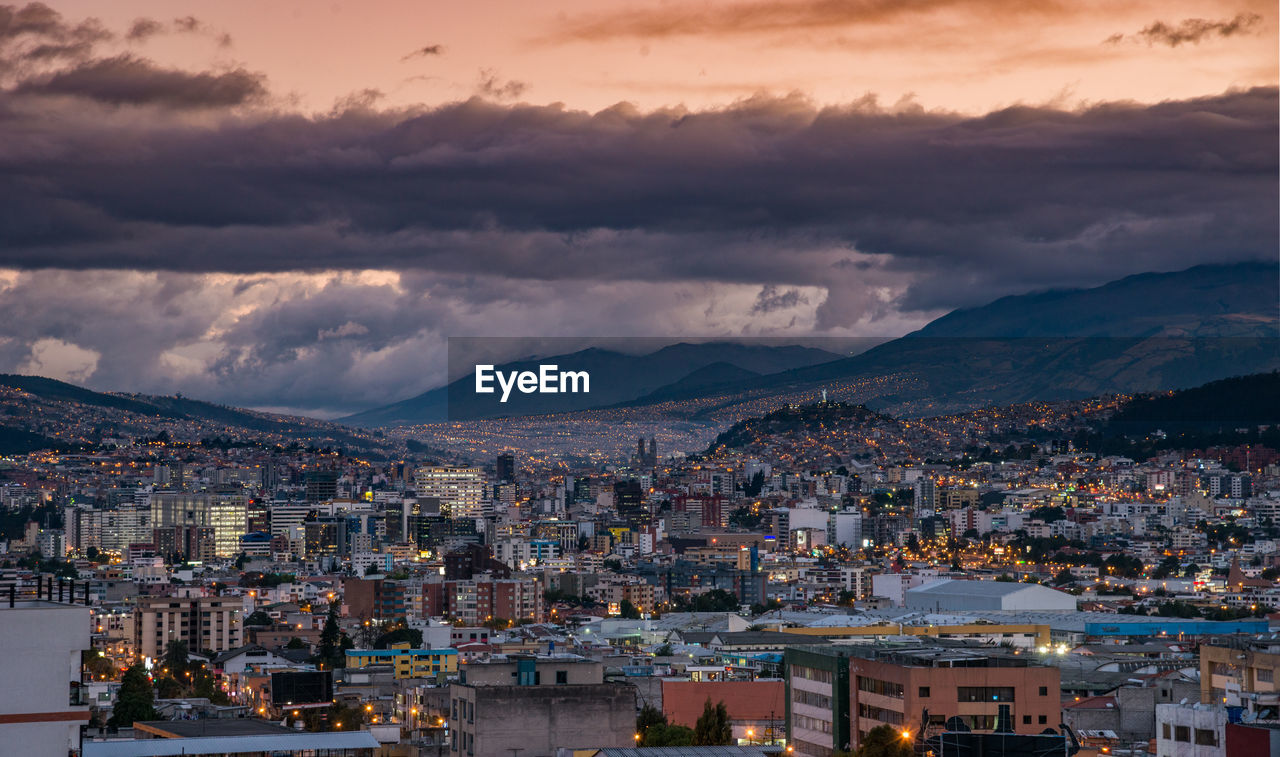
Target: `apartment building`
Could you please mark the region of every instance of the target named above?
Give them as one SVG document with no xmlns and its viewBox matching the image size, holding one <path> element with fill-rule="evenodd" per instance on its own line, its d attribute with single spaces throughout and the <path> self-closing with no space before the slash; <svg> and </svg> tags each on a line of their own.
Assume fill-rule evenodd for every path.
<svg viewBox="0 0 1280 757">
<path fill-rule="evenodd" d="M 243 645 L 243 600 L 238 597 L 147 597 L 141 598 L 135 610 L 134 633 L 134 647 L 140 655 L 154 659 L 162 655 L 169 644 L 175 641 L 184 641 L 192 651 L 221 653 Z"/>
</svg>

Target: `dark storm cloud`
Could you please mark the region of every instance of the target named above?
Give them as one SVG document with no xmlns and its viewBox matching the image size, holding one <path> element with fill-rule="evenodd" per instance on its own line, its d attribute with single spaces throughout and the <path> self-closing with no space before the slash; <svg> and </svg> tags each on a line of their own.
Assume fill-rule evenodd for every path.
<svg viewBox="0 0 1280 757">
<path fill-rule="evenodd" d="M 193 73 L 160 67 L 148 60 L 127 54 L 94 60 L 22 81 L 14 89 L 15 94 L 76 96 L 114 105 L 157 105 L 175 108 L 220 108 L 240 105 L 262 99 L 267 92 L 263 76 L 240 68 L 220 73 L 206 72 Z"/>
<path fill-rule="evenodd" d="M 761 290 L 752 308 L 752 314 L 768 313 L 780 310 L 792 309 L 801 304 L 808 304 L 808 299 L 797 289 L 792 288 L 781 292 L 776 285 L 765 285 Z"/>
<path fill-rule="evenodd" d="M 899 307 L 949 307 L 1048 285 L 1098 284 L 1133 272 L 1184 268 L 1201 262 L 1272 258 L 1276 249 L 1277 93 L 1273 87 L 1152 105 L 1113 103 L 1069 112 L 1047 107 L 1014 107 L 977 117 L 859 105 L 819 108 L 800 98 L 756 98 L 719 110 L 642 112 L 626 104 L 593 114 L 553 106 L 505 105 L 476 100 L 416 111 L 375 110 L 368 104 L 313 118 L 265 112 L 207 123 L 160 117 L 141 123 L 125 114 L 61 106 L 35 93 L 73 92 L 112 102 L 171 96 L 193 103 L 237 103 L 260 92 L 257 78 L 195 79 L 161 78 L 154 91 L 131 82 L 95 90 L 96 77 L 52 82 L 0 98 L 0 181 L 0 266 L 239 272 L 378 268 L 495 274 L 517 279 L 627 279 L 823 286 L 838 300 L 867 274 L 848 261 L 910 276 L 912 285 Z M 118 74 L 154 81 L 152 69 L 121 65 Z M 830 303 L 833 326 L 852 313 Z"/>
<path fill-rule="evenodd" d="M 1114 44 L 1129 40 L 1143 42 L 1149 45 L 1163 45 L 1174 47 L 1189 43 L 1197 44 L 1208 38 L 1227 38 L 1244 34 L 1254 33 L 1263 20 L 1260 14 L 1243 12 L 1230 19 L 1220 20 L 1212 20 L 1196 18 L 1185 19 L 1175 25 L 1161 21 L 1154 22 L 1133 35 L 1116 34 L 1107 38 L 1106 42 Z"/>
</svg>

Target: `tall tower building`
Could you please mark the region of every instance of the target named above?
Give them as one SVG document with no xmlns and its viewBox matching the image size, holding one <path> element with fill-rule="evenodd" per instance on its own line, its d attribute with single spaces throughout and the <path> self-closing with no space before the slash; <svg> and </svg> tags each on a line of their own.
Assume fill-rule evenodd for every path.
<svg viewBox="0 0 1280 757">
<path fill-rule="evenodd" d="M 496 461 L 496 477 L 499 482 L 507 482 L 514 481 L 515 477 L 515 459 L 514 454 L 507 452 L 498 455 Z"/>
<path fill-rule="evenodd" d="M 418 498 L 435 498 L 440 502 L 440 514 L 446 518 L 463 519 L 484 517 L 487 513 L 485 490 L 486 478 L 481 468 L 454 466 L 426 466 L 417 470 L 415 474 L 415 491 Z"/>
</svg>

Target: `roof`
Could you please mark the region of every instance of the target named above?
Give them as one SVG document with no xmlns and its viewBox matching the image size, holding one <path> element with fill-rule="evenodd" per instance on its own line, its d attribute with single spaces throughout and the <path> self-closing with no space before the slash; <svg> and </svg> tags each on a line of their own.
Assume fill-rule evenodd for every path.
<svg viewBox="0 0 1280 757">
<path fill-rule="evenodd" d="M 662 710 L 672 724 L 693 727 L 703 712 L 704 705 L 709 697 L 713 702 L 723 701 L 731 719 L 760 721 L 772 718 L 781 721 L 786 717 L 785 684 L 781 681 L 719 681 L 701 682 L 677 680 L 662 680 Z"/>
<path fill-rule="evenodd" d="M 276 723 L 263 720 L 243 718 L 223 718 L 219 719 L 139 721 L 134 724 L 136 730 L 162 735 L 166 738 L 225 737 L 256 735 L 291 735 L 297 732 Z"/>
<path fill-rule="evenodd" d="M 82 745 L 82 757 L 154 757 L 216 755 L 263 752 L 283 752 L 296 753 L 307 750 L 340 749 L 377 749 L 380 743 L 367 731 L 352 732 L 301 733 L 192 738 L 118 740 L 114 741 L 84 741 Z"/>
<path fill-rule="evenodd" d="M 763 747 L 751 746 L 679 746 L 677 747 L 646 747 L 604 748 L 595 752 L 593 757 L 753 757 L 770 754 Z"/>
<path fill-rule="evenodd" d="M 1048 588 L 1038 584 L 1002 581 L 969 580 L 944 578 L 907 591 L 912 594 L 938 594 L 953 595 L 959 592 L 969 596 L 988 597 L 1002 597 L 1023 591 Z"/>
<path fill-rule="evenodd" d="M 457 655 L 457 649 L 452 648 L 444 649 L 408 649 L 364 650 L 356 649 L 346 650 L 346 655 L 350 657 L 383 657 L 392 658 L 404 655 L 420 656 L 435 655 Z"/>
</svg>

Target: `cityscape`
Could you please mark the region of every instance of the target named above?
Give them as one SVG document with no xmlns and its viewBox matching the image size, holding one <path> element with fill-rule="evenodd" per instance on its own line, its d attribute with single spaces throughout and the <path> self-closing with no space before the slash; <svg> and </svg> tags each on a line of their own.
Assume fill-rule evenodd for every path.
<svg viewBox="0 0 1280 757">
<path fill-rule="evenodd" d="M 0 6 L 0 757 L 1280 757 L 1280 14 L 1274 2 L 1017 3 L 1000 0 L 745 0 L 443 4 L 195 0 L 49 0 Z"/>
</svg>

